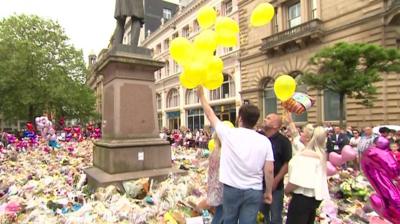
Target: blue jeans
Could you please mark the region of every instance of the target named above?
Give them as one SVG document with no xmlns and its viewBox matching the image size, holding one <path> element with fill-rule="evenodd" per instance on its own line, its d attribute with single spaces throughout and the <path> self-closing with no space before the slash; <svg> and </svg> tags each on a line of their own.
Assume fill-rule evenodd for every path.
<svg viewBox="0 0 400 224">
<path fill-rule="evenodd" d="M 237 224 L 239 219 L 239 224 L 252 224 L 256 223 L 256 220 L 259 209 L 259 206 L 262 200 L 263 196 L 263 191 L 250 189 L 243 190 L 228 186 L 229 185 L 224 185 L 223 192 L 223 218 L 224 224 Z"/>
<path fill-rule="evenodd" d="M 224 206 L 220 205 L 216 207 L 215 208 L 215 213 L 212 220 L 211 224 L 222 224 L 223 222 L 223 207 Z"/>
<path fill-rule="evenodd" d="M 264 216 L 264 223 L 267 224 L 282 224 L 283 220 L 282 221 L 283 201 L 284 194 L 283 189 L 278 189 L 280 190 L 274 190 L 272 194 L 273 200 L 271 205 L 266 204 L 262 201 L 261 203 L 260 210 Z"/>
</svg>

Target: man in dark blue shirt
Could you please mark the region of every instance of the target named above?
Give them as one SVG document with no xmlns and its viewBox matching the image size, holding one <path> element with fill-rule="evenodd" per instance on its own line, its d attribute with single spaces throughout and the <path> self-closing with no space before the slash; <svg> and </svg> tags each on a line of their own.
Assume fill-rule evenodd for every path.
<svg viewBox="0 0 400 224">
<path fill-rule="evenodd" d="M 282 120 L 280 116 L 274 113 L 268 114 L 264 120 L 264 134 L 268 137 L 271 142 L 274 156 L 274 179 L 272 188 L 273 200 L 271 205 L 267 204 L 262 204 L 260 209 L 264 216 L 264 223 L 271 224 L 282 224 L 282 215 L 283 205 L 284 191 L 283 193 L 284 185 L 284 177 L 288 171 L 288 164 L 292 156 L 292 147 L 289 139 L 282 135 L 279 131 L 282 125 Z"/>
</svg>

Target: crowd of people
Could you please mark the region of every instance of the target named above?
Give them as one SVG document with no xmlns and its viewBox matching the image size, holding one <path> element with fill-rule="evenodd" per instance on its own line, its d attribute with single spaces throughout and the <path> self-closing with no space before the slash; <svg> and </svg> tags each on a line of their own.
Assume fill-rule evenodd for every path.
<svg viewBox="0 0 400 224">
<path fill-rule="evenodd" d="M 208 143 L 211 139 L 211 132 L 209 127 L 205 127 L 204 129 L 197 129 L 192 131 L 186 127 L 182 127 L 179 129 L 170 130 L 166 128 L 163 128 L 160 134 L 160 138 L 161 138 L 170 142 L 171 146 L 176 147 L 182 146 L 180 147 L 194 148 L 207 149 L 208 147 Z"/>
<path fill-rule="evenodd" d="M 372 127 L 365 127 L 361 130 L 351 127 L 344 130 L 337 126 L 333 127 L 329 124 L 318 126 L 308 124 L 299 129 L 293 121 L 291 113 L 286 111 L 282 117 L 277 114 L 268 114 L 259 129 L 255 127 L 260 115 L 259 110 L 256 106 L 245 104 L 240 107 L 237 120 L 237 128 L 230 128 L 219 120 L 205 98 L 201 86 L 197 90 L 199 98 L 206 116 L 215 132 L 212 137 L 215 141 L 215 147 L 209 158 L 208 183 L 208 196 L 198 204 L 198 210 L 214 208 L 215 212 L 212 223 L 256 223 L 256 219 L 259 212 L 263 213 L 264 223 L 281 224 L 284 220 L 282 216 L 285 195 L 291 198 L 285 223 L 307 224 L 315 222 L 316 212 L 322 201 L 330 198 L 326 168 L 327 158 L 330 152 L 335 152 L 339 154 L 345 145 L 349 145 L 358 152 L 358 158 L 343 166 L 349 166 L 356 170 L 360 170 L 360 159 L 363 152 L 374 144 L 374 140 L 380 135 L 389 139 L 394 156 L 398 158 L 400 131 L 395 131 L 385 127 L 381 127 L 378 134 L 373 132 Z M 164 137 L 170 136 L 171 142 L 185 145 L 185 141 L 194 140 L 194 147 L 199 146 L 199 139 L 205 139 L 209 140 L 209 134 L 199 132 L 191 135 L 173 132 L 169 135 L 165 134 Z"/>
</svg>

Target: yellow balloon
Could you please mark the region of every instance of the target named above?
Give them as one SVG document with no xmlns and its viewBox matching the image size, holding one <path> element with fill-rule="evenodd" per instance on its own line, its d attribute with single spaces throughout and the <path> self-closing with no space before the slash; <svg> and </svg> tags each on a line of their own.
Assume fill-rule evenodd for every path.
<svg viewBox="0 0 400 224">
<path fill-rule="evenodd" d="M 251 25 L 255 27 L 257 27 L 265 25 L 269 23 L 272 19 L 275 13 L 274 8 L 270 3 L 261 3 L 254 9 L 251 15 L 250 22 Z"/>
<path fill-rule="evenodd" d="M 216 22 L 215 29 L 218 35 L 221 34 L 228 34 L 226 35 L 233 34 L 238 34 L 239 32 L 239 27 L 238 23 L 234 20 L 228 17 L 218 17 Z"/>
<path fill-rule="evenodd" d="M 187 39 L 182 37 L 177 37 L 171 41 L 170 50 L 171 57 L 176 61 L 181 64 L 183 64 L 192 53 L 193 46 L 191 42 Z"/>
<path fill-rule="evenodd" d="M 216 32 L 208 29 L 203 31 L 198 35 L 196 36 L 194 40 L 194 44 L 195 48 L 200 50 L 212 53 L 216 50 L 217 46 L 217 36 Z"/>
<path fill-rule="evenodd" d="M 221 33 L 217 34 L 217 44 L 224 47 L 232 47 L 237 46 L 238 42 L 238 39 L 236 34 L 224 34 Z"/>
<path fill-rule="evenodd" d="M 292 97 L 295 91 L 296 87 L 296 81 L 291 76 L 287 75 L 281 75 L 275 80 L 274 85 L 274 91 L 277 98 L 282 101 L 285 101 Z"/>
<path fill-rule="evenodd" d="M 192 81 L 191 82 L 198 84 L 202 83 L 206 78 L 207 66 L 207 62 L 203 61 L 204 60 L 196 59 L 198 60 L 194 60 L 190 63 L 188 63 L 183 66 L 183 70 L 188 79 Z"/>
<path fill-rule="evenodd" d="M 206 29 L 210 27 L 214 24 L 217 17 L 217 13 L 213 7 L 209 6 L 205 6 L 199 9 L 197 16 L 197 20 L 199 24 L 199 25 L 202 29 Z"/>
<path fill-rule="evenodd" d="M 182 86 L 188 89 L 192 89 L 197 87 L 200 83 L 199 81 L 190 79 L 190 77 L 184 73 L 182 73 L 179 78 L 180 82 Z"/>
<path fill-rule="evenodd" d="M 207 77 L 206 78 L 204 82 L 203 80 L 203 86 L 207 88 L 209 90 L 213 90 L 219 88 L 223 83 L 223 74 L 221 73 L 216 73 L 218 74 L 212 73 L 207 73 Z"/>
<path fill-rule="evenodd" d="M 234 128 L 235 127 L 231 121 L 224 121 L 222 122 L 230 128 Z"/>
<path fill-rule="evenodd" d="M 224 65 L 224 64 L 221 58 L 217 56 L 212 56 L 209 61 L 209 64 L 208 71 L 212 73 L 222 73 Z"/>
<path fill-rule="evenodd" d="M 210 152 L 213 152 L 215 148 L 215 141 L 216 140 L 212 139 L 208 142 L 208 148 Z"/>
</svg>

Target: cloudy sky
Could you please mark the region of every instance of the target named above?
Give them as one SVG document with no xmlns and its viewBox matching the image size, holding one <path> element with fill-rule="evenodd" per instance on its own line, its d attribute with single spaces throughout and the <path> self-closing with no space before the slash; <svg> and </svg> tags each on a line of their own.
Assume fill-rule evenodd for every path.
<svg viewBox="0 0 400 224">
<path fill-rule="evenodd" d="M 96 54 L 100 52 L 102 48 L 107 47 L 110 38 L 115 27 L 115 21 L 113 17 L 114 12 L 115 0 L 0 0 L 0 19 L 15 14 L 33 14 L 50 19 L 58 21 L 65 30 L 66 34 L 70 37 L 72 43 L 77 48 L 83 49 L 86 60 L 87 55 L 92 52 Z"/>
</svg>

